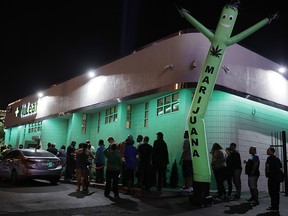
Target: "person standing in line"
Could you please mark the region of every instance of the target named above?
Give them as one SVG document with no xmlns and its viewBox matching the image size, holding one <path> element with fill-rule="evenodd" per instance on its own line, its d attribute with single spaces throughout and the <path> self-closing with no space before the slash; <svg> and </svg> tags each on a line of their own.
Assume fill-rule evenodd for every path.
<svg viewBox="0 0 288 216">
<path fill-rule="evenodd" d="M 62 172 L 64 175 L 64 172 L 66 168 L 66 159 L 67 155 L 66 150 L 66 146 L 64 145 L 63 144 L 59 150 L 59 152 L 58 156 L 60 159 L 62 163 Z"/>
<path fill-rule="evenodd" d="M 8 144 L 8 146 L 4 146 L 4 148 L 1 153 L 2 153 L 3 156 L 7 154 L 8 152 L 9 154 L 9 151 L 13 150 L 13 148 L 11 144 Z"/>
<path fill-rule="evenodd" d="M 56 156 L 58 156 L 59 152 L 57 148 L 56 149 L 56 144 L 55 143 L 51 143 L 51 145 L 50 152 L 54 154 Z"/>
<path fill-rule="evenodd" d="M 49 141 L 47 144 L 47 149 L 46 150 L 52 153 L 51 151 L 52 145 L 51 141 L 50 143 Z"/>
<path fill-rule="evenodd" d="M 149 191 L 151 187 L 151 175 L 150 177 L 151 169 L 151 163 L 152 147 L 149 143 L 149 137 L 147 136 L 145 136 L 143 140 L 144 140 L 143 144 L 140 145 L 138 149 L 138 167 L 139 177 L 138 179 L 139 187 L 145 190 Z"/>
<path fill-rule="evenodd" d="M 119 183 L 123 185 L 121 186 L 126 186 L 126 184 L 123 171 L 124 170 L 125 162 L 123 156 L 124 151 L 125 147 L 125 141 L 121 142 L 122 143 L 117 143 L 113 137 L 111 136 L 109 136 L 107 140 L 109 142 L 109 146 L 113 145 L 111 144 L 116 144 L 117 148 L 117 151 L 120 153 L 122 161 L 122 168 L 119 175 Z"/>
<path fill-rule="evenodd" d="M 182 168 L 182 172 L 185 182 L 185 184 L 183 188 L 181 189 L 185 192 L 189 192 L 189 193 L 193 191 L 193 172 L 192 159 L 191 155 L 189 137 L 188 131 L 187 129 L 184 133 L 184 139 L 183 143 L 182 154 L 179 162 Z"/>
<path fill-rule="evenodd" d="M 76 142 L 77 141 L 71 141 L 71 144 L 68 146 L 66 154 L 66 163 L 65 174 L 64 181 L 66 182 L 70 182 L 73 177 L 75 173 L 75 154 L 76 148 L 75 150 Z"/>
<path fill-rule="evenodd" d="M 140 187 L 140 177 L 141 173 L 139 171 L 139 153 L 137 156 L 137 165 L 135 171 L 135 176 L 137 179 L 137 187 Z M 137 144 L 137 148 L 136 146 L 137 150 L 138 150 L 141 144 L 142 146 L 143 142 L 143 137 L 142 135 L 138 135 L 136 139 Z"/>
<path fill-rule="evenodd" d="M 152 151 L 152 164 L 155 170 L 156 177 L 157 181 L 156 182 L 158 191 L 162 191 L 163 184 L 164 178 L 165 180 L 164 175 L 166 176 L 166 172 L 167 166 L 169 163 L 169 158 L 167 145 L 165 141 L 164 140 L 164 136 L 162 132 L 159 132 L 155 135 L 157 135 L 157 139 L 154 141 Z"/>
<path fill-rule="evenodd" d="M 136 141 L 138 144 L 137 145 L 137 149 L 138 149 L 140 145 L 141 145 L 143 140 L 143 136 L 142 135 L 138 135 L 136 139 Z"/>
<path fill-rule="evenodd" d="M 133 135 L 129 135 L 126 140 L 125 143 L 125 147 L 124 151 L 123 156 L 125 160 L 124 171 L 124 179 L 126 180 L 122 180 L 126 183 L 127 189 L 127 191 L 123 194 L 132 194 L 132 188 L 134 185 L 135 176 L 135 172 L 137 164 L 137 157 L 138 153 L 137 149 L 134 145 Z"/>
<path fill-rule="evenodd" d="M 229 152 L 228 155 L 226 163 L 227 164 L 228 174 L 228 176 L 230 172 L 230 177 L 228 177 L 227 182 L 231 182 L 229 183 L 228 184 L 228 196 L 231 196 L 232 194 L 232 180 L 236 190 L 236 194 L 234 196 L 235 199 L 240 199 L 241 197 L 241 183 L 242 163 L 240 154 L 236 149 L 236 143 L 231 143 L 228 149 Z"/>
<path fill-rule="evenodd" d="M 119 192 L 118 185 L 119 177 L 122 167 L 122 161 L 121 156 L 117 148 L 117 144 L 115 143 L 111 143 L 108 148 L 106 148 L 103 152 L 107 159 L 106 176 L 106 182 L 104 192 L 105 197 L 110 197 L 111 185 L 112 183 L 112 190 L 114 194 L 114 198 L 120 198 L 119 196 Z"/>
<path fill-rule="evenodd" d="M 59 150 L 59 152 L 58 156 L 60 159 L 62 163 L 62 166 L 65 166 L 66 164 L 66 159 L 67 155 L 66 150 L 66 146 L 64 145 L 63 144 Z"/>
<path fill-rule="evenodd" d="M 268 190 L 271 201 L 271 206 L 266 209 L 270 211 L 278 213 L 279 212 L 280 194 L 280 184 L 279 177 L 280 169 L 282 168 L 282 164 L 279 158 L 275 156 L 275 150 L 272 146 L 267 149 L 267 153 L 268 157 L 265 164 L 265 174 L 268 179 Z"/>
<path fill-rule="evenodd" d="M 95 153 L 96 153 L 94 146 L 91 144 L 89 140 L 86 140 L 85 143 L 87 144 L 87 148 L 90 152 L 91 153 L 89 158 L 88 159 L 89 162 L 91 166 L 91 170 L 90 168 L 89 172 L 90 170 L 89 179 L 91 182 L 93 179 L 92 169 L 92 165 L 95 161 L 94 162 L 95 157 Z"/>
<path fill-rule="evenodd" d="M 11 144 L 8 144 L 7 148 L 8 146 L 7 153 L 13 150 L 14 149 Z"/>
<path fill-rule="evenodd" d="M 89 159 L 88 159 L 92 165 L 93 163 L 93 158 L 95 158 L 96 151 L 94 147 L 91 143 L 90 140 L 86 140 L 85 142 L 87 145 L 87 149 L 92 153 L 90 154 L 94 157 L 89 157 Z"/>
<path fill-rule="evenodd" d="M 86 142 L 88 145 L 89 150 L 92 154 L 94 158 L 96 153 L 95 147 L 91 144 L 90 140 L 86 140 Z"/>
<path fill-rule="evenodd" d="M 118 149 L 118 144 L 117 143 L 114 139 L 114 138 L 110 136 L 110 137 L 107 138 L 108 143 L 109 141 L 109 146 L 108 146 L 109 148 L 112 144 L 116 144 L 116 145 Z"/>
<path fill-rule="evenodd" d="M 104 169 L 106 161 L 106 158 L 104 154 L 105 147 L 103 138 L 98 141 L 98 146 L 96 150 L 95 162 L 96 170 L 96 175 L 95 182 L 98 183 L 104 183 Z"/>
<path fill-rule="evenodd" d="M 226 196 L 226 190 L 224 184 L 224 182 L 227 178 L 227 166 L 226 162 L 227 158 L 227 154 L 220 144 L 216 143 L 214 143 L 212 147 L 211 153 L 212 155 L 211 166 L 213 171 L 217 186 L 217 193 L 218 191 L 217 197 L 220 199 L 224 199 Z"/>
<path fill-rule="evenodd" d="M 248 176 L 248 188 L 249 186 L 251 197 L 246 200 L 252 203 L 250 204 L 254 206 L 259 205 L 258 194 L 259 196 L 258 185 L 258 180 L 260 175 L 260 171 L 259 169 L 260 165 L 260 161 L 259 157 L 257 153 L 257 150 L 255 146 L 253 146 L 249 148 L 249 154 L 251 154 L 251 158 L 249 158 L 247 162 L 247 160 L 243 160 L 247 167 L 250 163 L 251 165 L 251 170 L 250 168 L 248 169 L 245 168 L 245 172 Z"/>
<path fill-rule="evenodd" d="M 80 191 L 81 185 L 82 187 L 82 191 L 88 193 L 89 193 L 88 186 L 89 188 L 89 180 L 90 170 L 89 166 L 91 165 L 90 157 L 94 159 L 92 153 L 89 151 L 87 143 L 81 143 L 81 146 L 79 143 L 79 147 L 77 151 L 76 149 L 76 173 L 77 187 L 77 191 Z"/>
<path fill-rule="evenodd" d="M 233 183 L 233 178 L 234 172 L 231 157 L 230 158 L 231 152 L 231 148 L 229 147 L 227 147 L 225 151 L 226 151 L 227 155 L 226 163 L 227 167 L 226 175 L 226 179 L 228 187 L 228 191 L 227 198 L 229 198 L 230 199 L 232 195 L 233 184 L 232 181 Z"/>
</svg>

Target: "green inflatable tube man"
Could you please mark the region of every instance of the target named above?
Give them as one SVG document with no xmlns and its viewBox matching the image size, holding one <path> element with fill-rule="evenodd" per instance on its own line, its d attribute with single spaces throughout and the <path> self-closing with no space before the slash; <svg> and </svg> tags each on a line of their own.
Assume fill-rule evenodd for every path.
<svg viewBox="0 0 288 216">
<path fill-rule="evenodd" d="M 193 162 L 194 180 L 194 190 L 193 194 L 199 195 L 205 197 L 209 195 L 211 176 L 211 172 L 208 152 L 204 118 L 210 98 L 214 88 L 216 81 L 224 56 L 226 48 L 242 40 L 272 21 L 274 19 L 278 17 L 277 13 L 273 14 L 270 18 L 266 18 L 240 33 L 234 36 L 230 37 L 238 14 L 238 9 L 239 1 L 234 1 L 225 5 L 223 8 L 215 33 L 213 33 L 194 18 L 190 14 L 186 9 L 180 9 L 179 11 L 183 17 L 187 19 L 194 27 L 208 38 L 211 43 L 199 80 L 196 88 L 191 106 L 188 115 L 187 120 L 189 132 L 189 137 Z"/>
</svg>

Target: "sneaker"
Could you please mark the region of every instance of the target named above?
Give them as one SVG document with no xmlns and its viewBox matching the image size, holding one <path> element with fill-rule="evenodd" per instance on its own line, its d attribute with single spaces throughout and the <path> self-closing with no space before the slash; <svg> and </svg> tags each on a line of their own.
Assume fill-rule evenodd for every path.
<svg viewBox="0 0 288 216">
<path fill-rule="evenodd" d="M 189 189 L 189 187 L 183 186 L 181 189 L 181 191 L 185 191 Z"/>
<path fill-rule="evenodd" d="M 193 192 L 193 188 L 191 187 L 189 187 L 188 191 L 189 193 Z"/>
<path fill-rule="evenodd" d="M 270 206 L 271 207 L 266 208 L 267 211 L 270 211 L 274 209 Z"/>
<path fill-rule="evenodd" d="M 189 193 L 193 192 L 193 188 L 191 187 L 189 188 L 184 189 L 181 191 Z"/>
</svg>

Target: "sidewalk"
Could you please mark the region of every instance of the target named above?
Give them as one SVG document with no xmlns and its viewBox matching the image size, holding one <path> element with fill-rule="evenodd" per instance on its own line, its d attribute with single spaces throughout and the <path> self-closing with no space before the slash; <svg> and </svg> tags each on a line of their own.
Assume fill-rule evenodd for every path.
<svg viewBox="0 0 288 216">
<path fill-rule="evenodd" d="M 268 193 L 264 191 L 259 192 L 259 199 L 260 205 L 256 206 L 252 206 L 246 199 L 250 198 L 250 192 L 244 191 L 242 194 L 241 199 L 237 200 L 232 200 L 226 199 L 220 200 L 214 198 L 212 206 L 203 207 L 195 206 L 187 201 L 185 206 L 181 206 L 187 210 L 187 212 L 178 213 L 177 216 L 184 216 L 193 214 L 193 216 L 211 215 L 212 216 L 220 216 L 233 214 L 234 216 L 238 215 L 253 216 L 288 216 L 288 196 L 285 196 L 283 192 L 280 195 L 280 214 L 276 213 L 272 213 L 266 210 L 270 205 L 270 198 Z M 189 200 L 189 193 L 180 191 L 180 188 L 163 188 L 161 192 L 157 191 L 157 189 L 153 188 L 149 191 L 142 191 L 138 188 L 134 188 L 134 194 L 130 196 L 143 201 L 144 200 L 149 200 L 149 198 L 170 198 L 175 201 L 175 205 L 179 208 L 176 200 L 183 200 L 183 198 Z M 91 181 L 90 186 L 91 188 L 96 187 L 94 188 L 104 189 L 105 184 L 99 184 Z M 126 191 L 126 189 L 120 185 L 119 188 L 119 192 L 122 193 Z M 70 184 L 76 184 L 76 181 L 71 181 Z M 211 192 L 210 195 L 216 195 L 216 192 Z M 62 179 L 59 181 L 64 182 L 64 180 Z M 141 216 L 140 211 L 138 214 Z M 153 212 L 157 214 L 157 211 Z"/>
<path fill-rule="evenodd" d="M 155 188 L 151 188 L 151 190 L 149 191 L 143 191 L 139 188 L 133 188 L 133 196 L 152 197 L 171 197 L 184 196 L 188 196 L 189 194 L 180 190 L 180 188 L 162 188 L 162 191 L 160 192 Z M 88 187 L 93 187 L 103 189 L 104 191 L 105 185 L 106 184 L 96 183 L 92 181 L 91 183 L 90 181 L 90 186 Z M 119 192 L 122 193 L 126 191 L 126 188 L 121 185 L 119 185 Z M 71 180 L 70 183 L 72 184 L 76 184 L 76 180 Z M 65 183 L 64 179 L 62 178 L 61 177 L 60 181 Z"/>
</svg>

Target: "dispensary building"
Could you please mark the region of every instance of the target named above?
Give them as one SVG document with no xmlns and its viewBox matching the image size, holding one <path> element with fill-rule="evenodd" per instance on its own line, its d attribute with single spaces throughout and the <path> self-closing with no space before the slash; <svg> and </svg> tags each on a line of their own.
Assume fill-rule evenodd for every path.
<svg viewBox="0 0 288 216">
<path fill-rule="evenodd" d="M 96 149 L 99 139 L 104 139 L 107 147 L 107 138 L 112 135 L 118 143 L 125 140 L 128 135 L 132 134 L 136 142 L 137 135 L 149 136 L 151 146 L 158 132 L 162 132 L 168 147 L 170 163 L 167 170 L 170 171 L 175 161 L 179 168 L 180 185 L 183 180 L 179 160 L 181 155 L 183 142 L 183 134 L 187 127 L 187 116 L 193 96 L 210 44 L 207 38 L 200 33 L 183 31 L 177 33 L 96 69 L 94 78 L 85 73 L 43 91 L 43 96 L 31 95 L 11 103 L 7 106 L 5 122 L 5 143 L 17 148 L 21 144 L 26 148 L 33 148 L 39 142 L 45 150 L 48 142 L 54 142 L 59 150 L 61 145 L 69 145 L 72 139 L 79 143 L 89 139 Z M 210 150 L 214 142 L 221 144 L 225 149 L 231 142 L 235 142 L 243 160 L 249 158 L 249 146 L 256 146 L 261 160 L 261 175 L 259 181 L 259 190 L 267 190 L 264 166 L 267 157 L 266 150 L 270 145 L 279 145 L 284 142 L 282 132 L 288 130 L 288 80 L 277 72 L 279 65 L 240 45 L 236 44 L 227 48 L 226 52 L 213 94 L 210 100 L 205 118 L 208 146 Z M 246 182 L 247 177 L 242 171 L 243 190 L 248 190 Z M 283 150 L 277 148 L 277 154 L 283 157 Z M 168 183 L 171 172 L 167 172 Z"/>
</svg>

